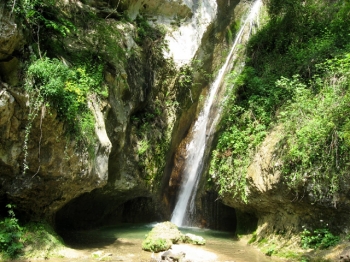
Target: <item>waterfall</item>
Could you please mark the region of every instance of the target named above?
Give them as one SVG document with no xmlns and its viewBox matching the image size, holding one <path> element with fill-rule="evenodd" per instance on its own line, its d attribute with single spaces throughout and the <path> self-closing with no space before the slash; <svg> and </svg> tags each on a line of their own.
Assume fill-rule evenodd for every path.
<svg viewBox="0 0 350 262">
<path fill-rule="evenodd" d="M 250 26 L 249 32 L 251 32 L 252 25 L 254 20 L 257 16 L 260 8 L 262 4 L 262 0 L 257 0 L 251 7 L 248 15 L 236 36 L 235 40 L 223 66 L 218 73 L 214 82 L 211 84 L 209 93 L 206 99 L 203 109 L 201 111 L 192 131 L 192 141 L 186 146 L 186 159 L 182 183 L 176 205 L 172 214 L 171 221 L 178 226 L 188 225 L 188 221 L 186 221 L 186 213 L 191 212 L 194 208 L 195 204 L 194 203 L 199 180 L 203 167 L 203 157 L 205 152 L 205 148 L 208 146 L 209 139 L 219 118 L 220 113 L 217 113 L 214 118 L 209 118 L 214 102 L 219 102 L 214 99 L 221 84 L 236 47 L 239 42 L 248 23 Z"/>
</svg>

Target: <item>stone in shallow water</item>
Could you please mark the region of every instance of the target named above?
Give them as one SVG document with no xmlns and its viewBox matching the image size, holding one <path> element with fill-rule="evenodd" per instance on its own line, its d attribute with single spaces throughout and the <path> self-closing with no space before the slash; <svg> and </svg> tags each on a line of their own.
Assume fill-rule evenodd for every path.
<svg viewBox="0 0 350 262">
<path fill-rule="evenodd" d="M 181 232 L 178 230 L 177 226 L 170 222 L 164 222 L 158 224 L 152 229 L 150 233 L 148 233 L 146 238 L 143 242 L 142 245 L 142 249 L 148 251 L 157 252 L 164 251 L 170 249 L 172 244 L 180 241 L 182 236 Z"/>
<path fill-rule="evenodd" d="M 161 256 L 162 261 L 177 262 L 182 262 L 186 255 L 184 252 L 180 251 L 181 252 L 171 251 L 165 251 Z"/>
<path fill-rule="evenodd" d="M 199 245 L 205 245 L 206 242 L 204 238 L 203 237 L 188 233 L 186 235 L 185 233 L 184 241 L 182 242 L 187 243 Z"/>
<path fill-rule="evenodd" d="M 186 243 L 198 245 L 204 245 L 206 241 L 203 237 L 192 234 L 188 234 L 184 235 L 179 231 L 176 225 L 170 222 L 164 222 L 156 225 L 146 237 L 142 244 L 142 249 L 147 251 L 156 252 L 165 251 L 171 248 L 172 244 L 181 243 L 181 242 Z"/>
</svg>

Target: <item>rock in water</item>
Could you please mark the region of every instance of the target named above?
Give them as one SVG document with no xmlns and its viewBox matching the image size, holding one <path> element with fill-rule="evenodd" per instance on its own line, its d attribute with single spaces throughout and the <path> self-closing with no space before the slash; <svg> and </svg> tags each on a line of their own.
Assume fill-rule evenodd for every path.
<svg viewBox="0 0 350 262">
<path fill-rule="evenodd" d="M 205 245 L 206 242 L 204 238 L 200 236 L 197 236 L 193 234 L 188 233 L 188 234 L 185 235 L 184 239 L 184 243 L 188 243 L 198 245 Z"/>
<path fill-rule="evenodd" d="M 176 225 L 170 222 L 164 222 L 156 225 L 147 236 L 145 240 L 143 241 L 142 245 L 142 249 L 147 251 L 156 252 L 164 251 L 170 249 L 172 244 L 174 243 L 178 243 L 182 238 L 182 234 L 181 233 L 178 229 Z"/>
<path fill-rule="evenodd" d="M 161 261 L 178 262 L 182 262 L 186 255 L 185 253 L 180 251 L 181 252 L 167 251 L 161 255 Z"/>
</svg>

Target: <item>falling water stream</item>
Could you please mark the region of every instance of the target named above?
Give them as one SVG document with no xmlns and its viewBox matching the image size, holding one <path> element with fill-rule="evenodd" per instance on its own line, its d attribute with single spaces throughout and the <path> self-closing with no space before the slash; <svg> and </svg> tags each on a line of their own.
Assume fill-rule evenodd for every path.
<svg viewBox="0 0 350 262">
<path fill-rule="evenodd" d="M 187 218 L 189 213 L 193 212 L 194 206 L 194 200 L 196 196 L 197 187 L 203 168 L 203 158 L 206 147 L 211 146 L 208 144 L 210 135 L 211 135 L 220 116 L 220 112 L 217 112 L 214 117 L 210 117 L 214 103 L 218 103 L 215 98 L 218 91 L 222 83 L 223 78 L 226 73 L 238 43 L 241 39 L 246 26 L 250 26 L 249 33 L 250 35 L 253 22 L 256 18 L 262 4 L 262 0 L 257 0 L 250 9 L 249 13 L 242 26 L 237 34 L 231 50 L 211 87 L 203 108 L 201 111 L 192 131 L 192 141 L 187 145 L 186 152 L 186 159 L 182 183 L 177 201 L 170 221 L 179 226 L 186 226 L 190 225 L 190 221 Z"/>
</svg>

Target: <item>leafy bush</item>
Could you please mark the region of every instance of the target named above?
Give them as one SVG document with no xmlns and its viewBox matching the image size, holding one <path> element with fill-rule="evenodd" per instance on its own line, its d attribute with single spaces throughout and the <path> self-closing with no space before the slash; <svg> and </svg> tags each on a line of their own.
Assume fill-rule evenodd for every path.
<svg viewBox="0 0 350 262">
<path fill-rule="evenodd" d="M 102 87 L 103 73 L 103 66 L 94 64 L 83 64 L 71 67 L 67 66 L 57 59 L 46 58 L 36 60 L 29 66 L 27 74 L 27 82 L 26 87 L 29 92 L 36 90 L 43 101 L 53 107 L 57 112 L 59 118 L 67 124 L 68 133 L 72 135 L 77 136 L 80 141 L 86 140 L 88 141 L 94 138 L 94 119 L 87 106 L 88 96 L 92 93 L 103 93 Z"/>
<path fill-rule="evenodd" d="M 301 246 L 304 248 L 323 249 L 336 245 L 340 240 L 339 236 L 334 236 L 328 229 L 324 228 L 322 229 L 318 229 L 311 231 L 305 229 L 301 234 Z"/>
<path fill-rule="evenodd" d="M 154 27 L 150 25 L 145 17 L 143 16 L 138 15 L 135 20 L 137 27 L 137 37 L 135 40 L 139 45 L 150 44 L 146 41 L 150 40 L 153 41 L 161 39 L 163 39 L 165 35 L 165 32 L 159 29 L 161 28 L 157 27 Z"/>
<path fill-rule="evenodd" d="M 210 181 L 217 186 L 221 195 L 229 194 L 240 197 L 242 201 L 247 201 L 246 190 L 246 180 L 247 168 L 256 149 L 264 139 L 269 129 L 281 120 L 288 126 L 287 131 L 295 122 L 299 125 L 287 139 L 288 147 L 285 159 L 286 167 L 283 172 L 287 177 L 289 186 L 294 189 L 302 185 L 307 165 L 306 179 L 314 186 L 314 194 L 316 199 L 333 194 L 338 190 L 339 180 L 345 169 L 341 164 L 346 162 L 349 157 L 346 153 L 350 125 L 344 116 L 349 113 L 346 106 L 348 99 L 345 88 L 348 84 L 344 68 L 342 73 L 334 71 L 339 66 L 345 66 L 344 54 L 348 53 L 350 37 L 350 25 L 347 21 L 350 8 L 350 2 L 336 2 L 331 4 L 325 1 L 307 1 L 303 2 L 274 0 L 268 2 L 271 20 L 258 32 L 248 42 L 246 64 L 241 74 L 231 73 L 231 77 L 234 87 L 229 93 L 224 108 L 217 143 L 213 151 L 210 167 Z M 300 114 L 299 106 L 310 107 Z M 332 66 L 334 78 L 327 73 Z M 311 170 L 316 171 L 316 175 L 310 174 Z M 297 169 L 300 164 L 305 167 Z M 336 79 L 333 84 L 330 79 Z"/>
<path fill-rule="evenodd" d="M 18 224 L 18 220 L 15 216 L 13 209 L 14 205 L 9 204 L 5 206 L 9 209 L 8 212 L 9 216 L 0 221 L 0 249 L 4 257 L 13 258 L 19 255 L 22 250 L 23 246 L 20 240 L 23 234 L 23 228 Z"/>
<path fill-rule="evenodd" d="M 349 171 L 348 167 L 350 144 L 348 138 L 350 131 L 350 123 L 348 119 L 350 98 L 348 93 L 350 81 L 350 53 L 342 57 L 331 59 L 317 66 L 319 73 L 325 72 L 322 77 L 317 75 L 307 84 L 303 84 L 297 75 L 292 79 L 282 78 L 277 82 L 277 86 L 289 90 L 293 95 L 293 101 L 287 104 L 280 113 L 280 117 L 285 126 L 284 139 L 281 144 L 282 152 L 284 178 L 288 186 L 298 192 L 301 186 L 309 185 L 316 200 L 332 196 L 340 190 L 345 176 Z"/>
<path fill-rule="evenodd" d="M 56 1 L 52 0 L 9 0 L 7 5 L 12 12 L 15 12 L 18 17 L 23 20 L 25 26 L 32 28 L 36 27 L 38 34 L 41 27 L 45 33 L 58 33 L 64 37 L 68 35 L 71 31 L 75 30 L 75 26 L 67 19 L 63 15 L 63 14 L 60 10 L 56 5 Z"/>
</svg>

